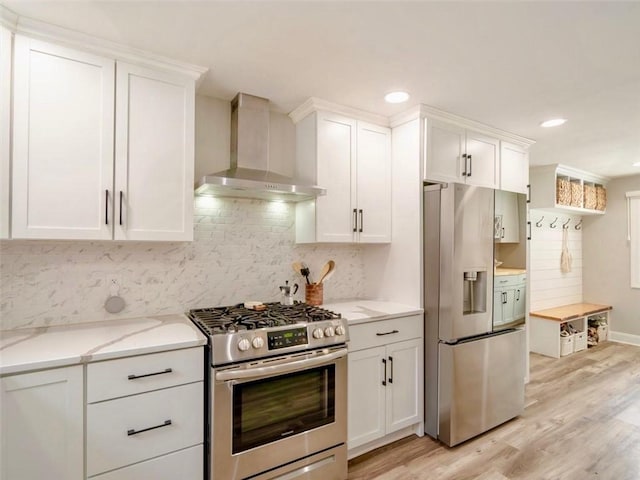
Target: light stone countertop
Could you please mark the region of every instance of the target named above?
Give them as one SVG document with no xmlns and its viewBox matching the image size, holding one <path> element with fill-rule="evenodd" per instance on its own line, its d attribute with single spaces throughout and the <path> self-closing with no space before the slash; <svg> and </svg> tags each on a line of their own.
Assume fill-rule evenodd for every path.
<svg viewBox="0 0 640 480">
<path fill-rule="evenodd" d="M 351 301 L 339 301 L 321 305 L 321 307 L 341 314 L 343 318 L 347 319 L 349 325 L 353 325 L 363 323 L 419 314 L 423 313 L 422 308 L 396 303 L 372 300 L 353 300 Z"/>
<path fill-rule="evenodd" d="M 526 269 L 516 268 L 501 267 L 497 267 L 495 270 L 494 275 L 497 276 L 518 275 L 526 273 Z"/>
<path fill-rule="evenodd" d="M 0 375 L 18 373 L 33 370 L 66 366 L 136 355 L 205 345 L 207 340 L 197 327 L 183 314 L 172 314 L 59 326 L 20 329 L 0 331 Z"/>
</svg>

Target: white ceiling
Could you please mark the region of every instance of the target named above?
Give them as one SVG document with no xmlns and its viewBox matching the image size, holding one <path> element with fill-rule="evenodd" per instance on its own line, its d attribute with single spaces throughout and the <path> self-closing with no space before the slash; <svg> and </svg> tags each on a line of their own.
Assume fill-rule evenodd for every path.
<svg viewBox="0 0 640 480">
<path fill-rule="evenodd" d="M 536 140 L 531 152 L 531 164 L 561 163 L 611 177 L 640 173 L 631 163 L 640 162 L 640 2 L 462 2 L 266 1 L 141 1 L 50 1 L 0 0 L 6 7 L 19 14 L 209 68 L 198 93 L 229 100 L 239 91 L 270 98 L 274 109 L 288 113 L 311 96 L 389 116 L 422 103 Z M 397 88 L 412 93 L 408 105 L 385 105 L 383 95 Z M 567 125 L 552 129 L 538 127 L 542 119 L 568 117 Z"/>
</svg>

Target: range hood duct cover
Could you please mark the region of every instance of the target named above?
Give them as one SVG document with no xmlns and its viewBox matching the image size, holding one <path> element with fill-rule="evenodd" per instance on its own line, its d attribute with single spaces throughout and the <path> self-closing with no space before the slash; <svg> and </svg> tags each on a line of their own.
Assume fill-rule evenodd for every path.
<svg viewBox="0 0 640 480">
<path fill-rule="evenodd" d="M 196 186 L 196 194 L 200 195 L 237 197 L 287 201 L 302 201 L 326 194 L 326 189 L 313 185 L 309 185 L 299 180 L 269 171 L 269 100 L 239 92 L 231 103 L 231 164 L 229 169 L 202 177 Z"/>
</svg>

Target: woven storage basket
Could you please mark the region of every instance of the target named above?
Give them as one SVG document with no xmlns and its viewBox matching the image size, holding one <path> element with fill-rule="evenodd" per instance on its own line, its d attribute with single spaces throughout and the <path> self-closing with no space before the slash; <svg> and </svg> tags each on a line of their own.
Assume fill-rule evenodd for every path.
<svg viewBox="0 0 640 480">
<path fill-rule="evenodd" d="M 606 190 L 604 186 L 597 185 L 596 188 L 596 195 L 597 199 L 596 208 L 597 210 L 604 211 L 606 208 L 607 198 L 606 194 Z"/>
<path fill-rule="evenodd" d="M 556 203 L 562 205 L 571 205 L 571 185 L 569 179 L 567 178 L 558 177 L 556 183 Z"/>
<path fill-rule="evenodd" d="M 587 209 L 595 210 L 597 203 L 596 186 L 592 185 L 584 184 L 584 208 Z"/>
<path fill-rule="evenodd" d="M 578 207 L 583 207 L 583 189 L 582 185 L 579 180 L 570 182 L 571 186 L 571 206 Z"/>
</svg>

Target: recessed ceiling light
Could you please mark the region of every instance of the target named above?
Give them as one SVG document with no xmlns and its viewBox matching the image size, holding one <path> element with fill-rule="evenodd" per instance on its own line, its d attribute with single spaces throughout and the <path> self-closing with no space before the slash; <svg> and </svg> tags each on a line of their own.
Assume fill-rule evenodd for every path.
<svg viewBox="0 0 640 480">
<path fill-rule="evenodd" d="M 558 119 L 553 119 L 545 121 L 540 124 L 541 127 L 546 127 L 544 128 L 559 126 L 564 124 L 567 120 L 565 119 L 560 118 Z"/>
<path fill-rule="evenodd" d="M 402 91 L 395 91 L 387 94 L 386 94 L 384 98 L 386 102 L 391 103 L 402 103 L 408 100 L 410 95 L 406 92 Z"/>
<path fill-rule="evenodd" d="M 635 167 L 640 167 L 640 161 L 638 162 L 636 162 L 631 165 Z"/>
</svg>

